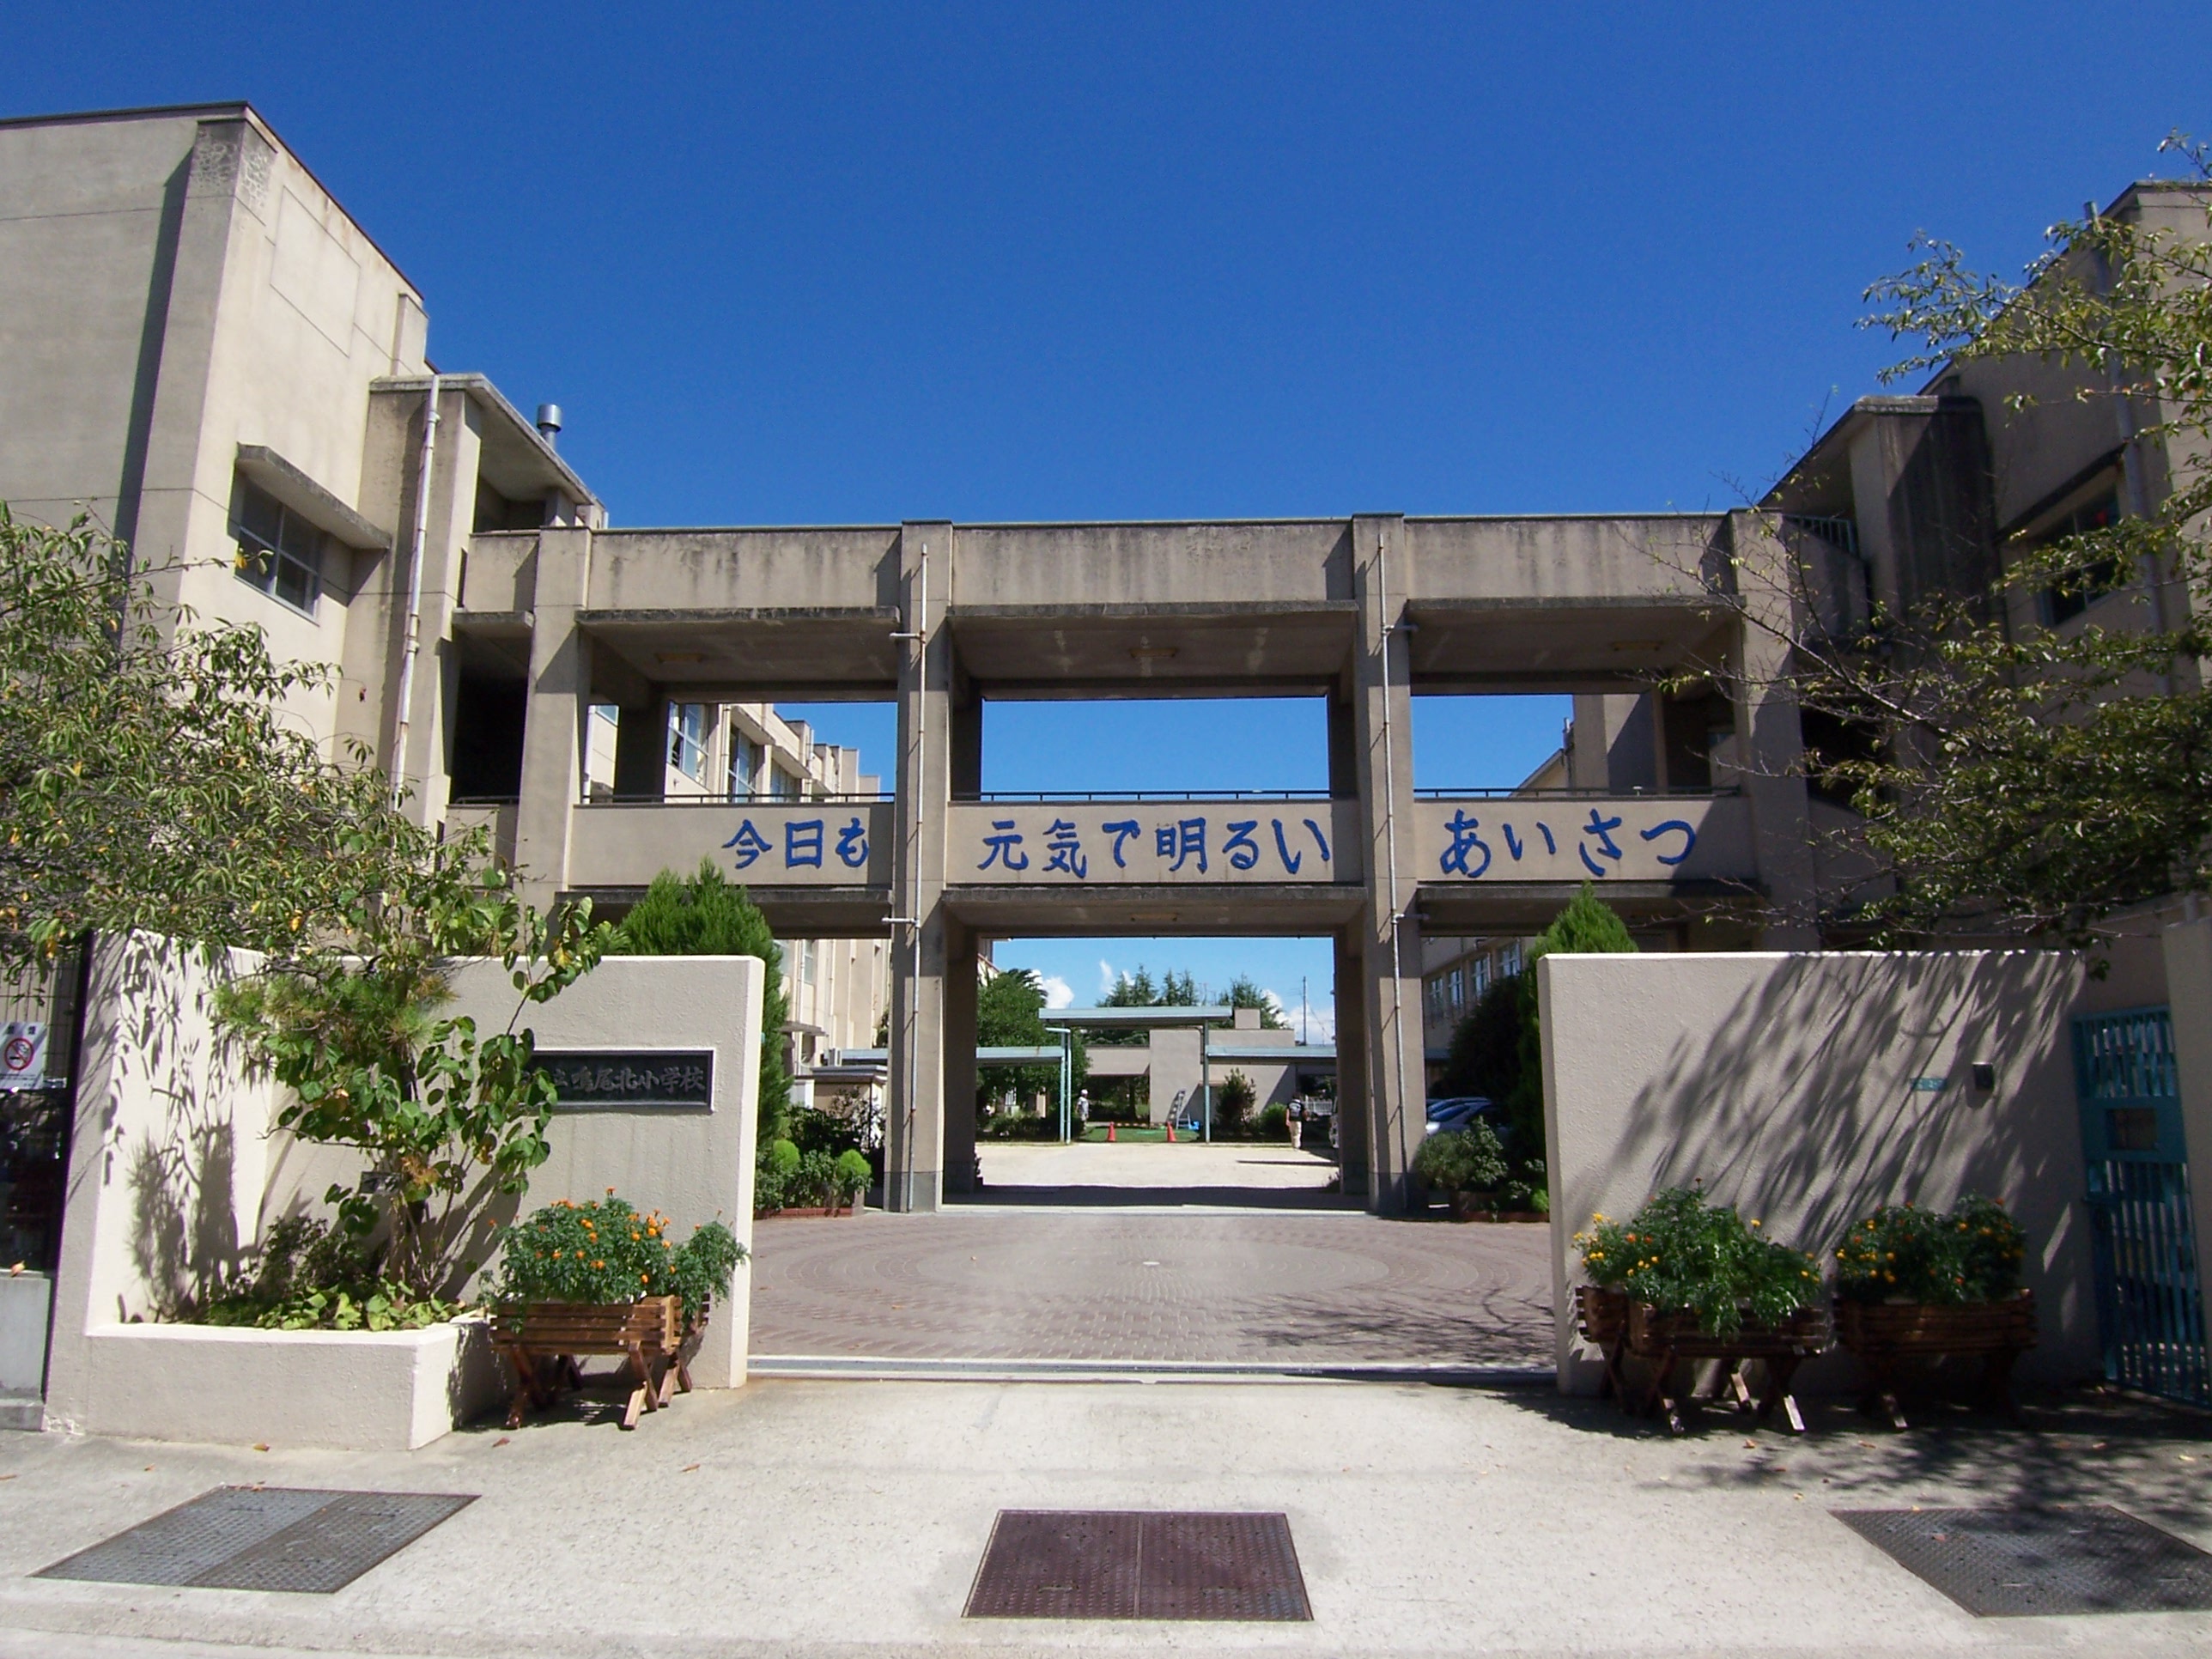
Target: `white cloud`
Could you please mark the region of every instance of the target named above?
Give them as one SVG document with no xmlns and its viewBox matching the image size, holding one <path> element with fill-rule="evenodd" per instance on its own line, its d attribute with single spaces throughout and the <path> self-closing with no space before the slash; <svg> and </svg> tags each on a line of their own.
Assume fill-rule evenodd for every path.
<svg viewBox="0 0 2212 1659">
<path fill-rule="evenodd" d="M 1045 1005 L 1048 1009 L 1054 1010 L 1072 1006 L 1074 1001 L 1073 994 L 1066 981 L 1056 975 L 1042 976 L 1041 983 L 1045 995 Z"/>
<path fill-rule="evenodd" d="M 1304 1040 L 1317 1044 L 1333 1044 L 1335 1038 L 1335 1014 L 1333 1003 L 1327 1000 L 1309 1004 L 1304 1023 Z M 1293 1034 L 1301 1031 L 1300 1014 L 1297 1004 L 1288 1003 L 1277 993 L 1270 989 L 1262 993 L 1273 1001 Z"/>
<path fill-rule="evenodd" d="M 1100 991 L 1099 994 L 1103 997 L 1112 991 L 1119 980 L 1119 975 L 1111 963 L 1103 958 L 1098 962 Z"/>
</svg>

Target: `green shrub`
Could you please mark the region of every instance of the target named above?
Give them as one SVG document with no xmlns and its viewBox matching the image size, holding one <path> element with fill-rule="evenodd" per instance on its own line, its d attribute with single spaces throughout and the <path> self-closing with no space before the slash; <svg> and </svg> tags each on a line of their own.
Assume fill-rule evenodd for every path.
<svg viewBox="0 0 2212 1659">
<path fill-rule="evenodd" d="M 314 1329 L 389 1331 L 421 1328 L 451 1318 L 464 1310 L 459 1303 L 418 1294 L 403 1282 L 380 1273 L 376 1261 L 351 1232 L 334 1231 L 319 1218 L 293 1215 L 270 1224 L 252 1278 L 214 1297 L 189 1320 L 210 1325 L 291 1330 Z"/>
<path fill-rule="evenodd" d="M 836 1202 L 843 1204 L 854 1201 L 866 1189 L 874 1175 L 868 1158 L 856 1149 L 849 1148 L 837 1154 L 834 1167 Z"/>
<path fill-rule="evenodd" d="M 609 955 L 753 956 L 766 964 L 757 1087 L 760 1138 L 771 1140 L 787 1133 L 790 1085 L 784 1056 L 788 1002 L 782 987 L 781 953 L 767 923 L 742 885 L 730 882 L 710 860 L 703 860 L 696 875 L 685 879 L 665 869 L 657 875 L 641 900 L 615 927 L 605 948 Z"/>
<path fill-rule="evenodd" d="M 1595 1215 L 1592 1231 L 1576 1235 L 1585 1271 L 1595 1284 L 1622 1289 L 1632 1298 L 1665 1311 L 1690 1311 L 1706 1334 L 1732 1334 L 1747 1317 L 1771 1326 L 1815 1301 L 1821 1287 L 1813 1257 L 1758 1237 L 1756 1219 L 1747 1224 L 1732 1206 L 1711 1205 L 1699 1188 L 1671 1188 L 1653 1195 L 1626 1224 Z"/>
<path fill-rule="evenodd" d="M 1837 1252 L 1836 1292 L 1845 1299 L 1869 1303 L 1893 1299 L 1919 1304 L 1953 1304 L 2002 1300 L 2018 1292 L 2026 1242 L 2024 1232 L 1997 1201 L 1967 1194 L 1948 1215 L 1906 1205 L 1884 1206 L 1851 1226 Z"/>
<path fill-rule="evenodd" d="M 1212 1133 L 1216 1139 L 1234 1139 L 1244 1138 L 1257 1094 L 1251 1080 L 1240 1071 L 1231 1070 L 1213 1090 Z"/>
<path fill-rule="evenodd" d="M 1264 1140 L 1288 1140 L 1288 1117 L 1285 1107 L 1279 1103 L 1271 1103 L 1261 1110 L 1258 1122 L 1258 1137 Z"/>
<path fill-rule="evenodd" d="M 798 1203 L 806 1206 L 829 1207 L 834 1205 L 836 1183 L 836 1159 L 825 1150 L 803 1152 L 797 1169 L 791 1178 L 789 1190 Z"/>
<path fill-rule="evenodd" d="M 1506 1182 L 1510 1171 L 1498 1135 L 1489 1124 L 1479 1121 L 1465 1129 L 1443 1132 L 1426 1137 L 1416 1154 L 1413 1169 L 1432 1188 L 1445 1192 L 1495 1192 Z"/>
<path fill-rule="evenodd" d="M 701 1224 L 684 1244 L 672 1249 L 665 1237 L 668 1222 L 658 1213 L 641 1215 L 610 1191 L 606 1199 L 579 1206 L 565 1200 L 538 1210 L 504 1231 L 495 1299 L 510 1303 L 545 1301 L 592 1304 L 620 1304 L 669 1293 L 682 1297 L 689 1320 L 702 1318 L 714 1296 L 726 1292 L 737 1265 L 749 1259 L 745 1249 L 720 1220 Z"/>
</svg>

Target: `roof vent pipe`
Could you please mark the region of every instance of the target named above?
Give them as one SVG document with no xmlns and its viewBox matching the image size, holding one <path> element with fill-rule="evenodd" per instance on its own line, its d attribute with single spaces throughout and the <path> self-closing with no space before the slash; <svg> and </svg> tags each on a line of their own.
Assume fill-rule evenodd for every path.
<svg viewBox="0 0 2212 1659">
<path fill-rule="evenodd" d="M 538 405 L 535 423 L 549 447 L 555 447 L 562 425 L 562 410 L 558 404 L 544 403 Z"/>
</svg>

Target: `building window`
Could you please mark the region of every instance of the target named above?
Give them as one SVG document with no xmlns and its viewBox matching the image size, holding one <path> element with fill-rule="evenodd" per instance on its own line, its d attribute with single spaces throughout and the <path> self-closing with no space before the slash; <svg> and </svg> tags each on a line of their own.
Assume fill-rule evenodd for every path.
<svg viewBox="0 0 2212 1659">
<path fill-rule="evenodd" d="M 686 777 L 703 781 L 706 771 L 706 742 L 708 704 L 672 704 L 670 763 Z"/>
<path fill-rule="evenodd" d="M 738 729 L 732 726 L 730 732 L 727 797 L 734 801 L 752 799 L 759 781 L 764 754 L 763 746 L 743 736 Z"/>
<path fill-rule="evenodd" d="M 2046 627 L 2056 627 L 2084 612 L 2091 603 L 2119 586 L 2121 573 L 2117 561 L 2106 556 L 2080 566 L 2037 596 L 2039 618 Z M 2065 515 L 2035 538 L 2033 545 L 2045 546 L 2071 536 L 2110 528 L 2119 518 L 2117 492 L 2109 492 Z"/>
<path fill-rule="evenodd" d="M 1449 976 L 1449 1001 L 1455 1012 L 1465 1006 L 1465 971 L 1462 966 L 1455 966 L 1450 971 Z"/>
<path fill-rule="evenodd" d="M 312 617 L 319 592 L 324 533 L 241 477 L 234 478 L 230 529 L 236 544 L 235 568 L 240 580 Z"/>
<path fill-rule="evenodd" d="M 1491 957 L 1486 954 L 1474 958 L 1472 965 L 1473 984 L 1473 995 L 1478 1002 L 1485 996 L 1491 982 L 1492 965 Z"/>
<path fill-rule="evenodd" d="M 1523 947 L 1522 942 L 1516 940 L 1504 947 L 1498 956 L 1498 973 L 1501 977 L 1512 977 L 1520 975 L 1523 969 Z"/>
<path fill-rule="evenodd" d="M 799 941 L 799 979 L 802 983 L 811 987 L 816 983 L 817 961 L 817 942 L 811 939 Z"/>
<path fill-rule="evenodd" d="M 769 770 L 770 783 L 769 798 L 774 800 L 796 802 L 801 799 L 800 780 L 781 767 L 770 766 Z"/>
</svg>

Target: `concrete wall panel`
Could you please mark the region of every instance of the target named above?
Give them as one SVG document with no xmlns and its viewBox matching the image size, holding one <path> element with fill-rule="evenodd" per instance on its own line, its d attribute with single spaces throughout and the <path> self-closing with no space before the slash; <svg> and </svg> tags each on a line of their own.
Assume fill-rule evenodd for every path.
<svg viewBox="0 0 2212 1659">
<path fill-rule="evenodd" d="M 1596 1212 L 1625 1218 L 1657 1188 L 1694 1182 L 1763 1223 L 1767 1236 L 1828 1259 L 1850 1222 L 1886 1202 L 1947 1207 L 1968 1190 L 2002 1199 L 2029 1236 L 2026 1279 L 2039 1297 L 2043 1344 L 2025 1367 L 2046 1378 L 2079 1377 L 2099 1370 L 2088 1218 L 2071 1066 L 2069 1024 L 2084 978 L 2081 959 L 2067 953 L 1696 954 L 1631 957 L 1551 956 L 1538 963 L 1553 1198 L 1552 1240 L 1561 1388 L 1589 1392 L 1598 1378 L 1574 1336 L 1572 1290 L 1581 1271 L 1571 1237 Z M 1994 1091 L 1974 1091 L 1968 1067 L 1984 1060 L 1997 1068 Z M 1825 1366 L 1832 1382 L 1855 1373 L 1841 1360 Z M 1942 1079 L 1935 1091 L 1914 1087 L 1914 1079 Z"/>
</svg>

